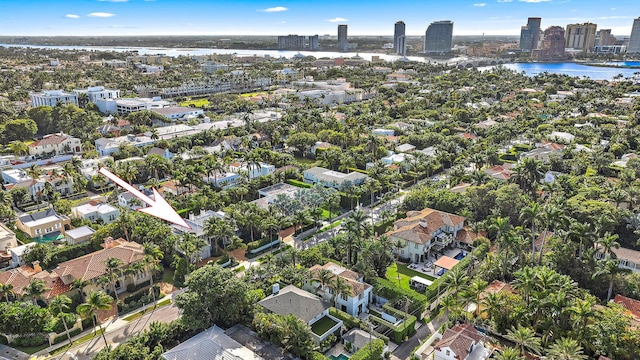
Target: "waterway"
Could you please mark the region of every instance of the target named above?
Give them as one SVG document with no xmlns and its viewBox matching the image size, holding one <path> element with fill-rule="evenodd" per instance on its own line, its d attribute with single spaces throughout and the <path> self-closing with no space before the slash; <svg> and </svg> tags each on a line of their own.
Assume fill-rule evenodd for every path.
<svg viewBox="0 0 640 360">
<path fill-rule="evenodd" d="M 502 65 L 506 68 L 514 70 L 518 72 L 523 72 L 529 76 L 534 76 L 544 72 L 556 74 L 563 74 L 575 77 L 587 77 L 594 80 L 611 80 L 617 75 L 622 74 L 625 78 L 632 77 L 635 73 L 640 71 L 639 69 L 633 69 L 621 67 L 604 67 L 592 66 L 570 62 L 564 62 L 560 63 L 515 63 Z M 615 66 L 633 66 L 629 63 L 617 62 L 611 62 L 606 65 Z"/>
<path fill-rule="evenodd" d="M 276 58 L 291 58 L 299 54 L 306 56 L 313 56 L 317 58 L 359 57 L 370 61 L 374 55 L 385 61 L 399 61 L 401 56 L 377 53 L 336 52 L 316 51 L 254 50 L 238 49 L 190 48 L 126 47 L 75 46 L 24 45 L 8 44 L 0 44 L 4 47 L 25 47 L 49 49 L 99 51 L 130 52 L 135 51 L 141 55 L 163 54 L 169 56 L 175 57 L 183 55 L 190 56 L 217 54 L 235 54 L 239 56 L 268 56 Z M 610 80 L 621 73 L 625 77 L 632 77 L 636 72 L 640 72 L 640 69 L 625 68 L 625 66 L 640 66 L 640 62 L 609 62 L 604 64 L 611 66 L 621 66 L 619 67 L 599 67 L 570 62 L 560 63 L 515 63 L 503 65 L 504 67 L 533 76 L 544 72 L 590 78 L 594 80 Z M 421 57 L 407 57 L 408 60 L 422 62 L 454 63 L 466 60 L 466 58 L 454 58 L 447 61 L 437 60 Z M 492 67 L 484 67 L 480 70 L 488 69 Z"/>
</svg>

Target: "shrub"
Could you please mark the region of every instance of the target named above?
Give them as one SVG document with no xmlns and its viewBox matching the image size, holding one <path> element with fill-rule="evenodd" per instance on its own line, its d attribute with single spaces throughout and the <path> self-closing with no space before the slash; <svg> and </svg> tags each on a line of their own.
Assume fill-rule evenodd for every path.
<svg viewBox="0 0 640 360">
<path fill-rule="evenodd" d="M 47 341 L 44 336 L 40 335 L 29 335 L 31 336 L 20 337 L 15 339 L 12 344 L 13 345 L 20 347 L 33 347 L 42 345 L 46 343 Z"/>
<path fill-rule="evenodd" d="M 333 307 L 332 307 L 330 308 L 329 309 L 329 314 L 334 317 L 337 318 L 342 321 L 345 326 L 350 329 L 356 327 L 360 327 L 360 323 L 361 323 L 360 319 L 357 318 L 345 312 L 340 310 Z"/>
<path fill-rule="evenodd" d="M 399 286 L 394 282 L 381 278 L 376 278 L 374 292 L 379 295 L 389 300 L 395 300 L 405 298 L 405 297 L 409 299 L 411 303 L 408 309 L 410 313 L 422 314 L 429 303 L 429 297 L 412 290 L 405 289 Z"/>
<path fill-rule="evenodd" d="M 306 188 L 308 189 L 313 187 L 313 185 L 306 183 L 297 180 L 289 179 L 284 182 L 290 185 L 302 188 Z"/>
<path fill-rule="evenodd" d="M 323 355 L 323 354 L 316 351 L 312 352 L 310 357 L 307 359 L 312 360 L 328 360 L 329 358 Z"/>
<path fill-rule="evenodd" d="M 247 244 L 247 252 L 251 252 L 251 251 L 261 247 L 268 244 L 273 241 L 275 241 L 275 239 L 264 238 L 259 240 L 251 242 Z"/>
<path fill-rule="evenodd" d="M 350 360 L 377 360 L 382 358 L 382 353 L 384 349 L 385 343 L 381 340 L 377 339 L 372 341 L 370 345 L 365 346 L 360 349 L 350 357 Z"/>
</svg>

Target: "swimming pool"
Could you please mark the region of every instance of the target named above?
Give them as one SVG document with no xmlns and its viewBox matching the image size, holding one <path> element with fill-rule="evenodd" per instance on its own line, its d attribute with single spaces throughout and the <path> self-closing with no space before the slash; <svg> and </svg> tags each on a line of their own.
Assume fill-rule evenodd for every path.
<svg viewBox="0 0 640 360">
<path fill-rule="evenodd" d="M 454 259 L 459 260 L 463 259 L 467 254 L 465 253 L 467 252 L 459 252 L 454 258 Z"/>
<path fill-rule="evenodd" d="M 341 354 L 338 356 L 333 355 L 329 356 L 329 359 L 334 360 L 347 360 L 350 358 L 344 354 Z"/>
</svg>

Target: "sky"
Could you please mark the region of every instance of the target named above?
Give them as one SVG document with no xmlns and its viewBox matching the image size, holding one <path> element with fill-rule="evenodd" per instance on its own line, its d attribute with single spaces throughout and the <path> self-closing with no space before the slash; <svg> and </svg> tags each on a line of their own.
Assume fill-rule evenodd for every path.
<svg viewBox="0 0 640 360">
<path fill-rule="evenodd" d="M 594 22 L 600 28 L 611 28 L 614 35 L 629 36 L 634 18 L 640 17 L 640 0 L 365 0 L 161 0 L 0 0 L 0 35 L 20 36 L 57 35 L 276 35 L 296 34 L 303 35 L 325 34 L 336 35 L 338 24 L 348 24 L 348 35 L 393 35 L 393 24 L 399 20 L 405 21 L 407 35 L 423 35 L 429 23 L 439 20 L 450 20 L 454 22 L 454 35 L 517 35 L 528 17 L 542 17 L 542 29 L 554 25 L 564 26 L 571 23 Z"/>
</svg>

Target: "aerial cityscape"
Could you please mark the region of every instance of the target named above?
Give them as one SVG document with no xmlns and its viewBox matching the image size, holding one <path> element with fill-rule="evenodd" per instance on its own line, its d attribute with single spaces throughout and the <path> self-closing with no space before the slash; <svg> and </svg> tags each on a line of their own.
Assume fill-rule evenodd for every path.
<svg viewBox="0 0 640 360">
<path fill-rule="evenodd" d="M 0 25 L 0 360 L 241 360 L 531 360 L 640 360 L 640 5 L 635 1 L 505 0 L 304 2 L 131 0 L 43 1 L 1 2 Z"/>
</svg>

